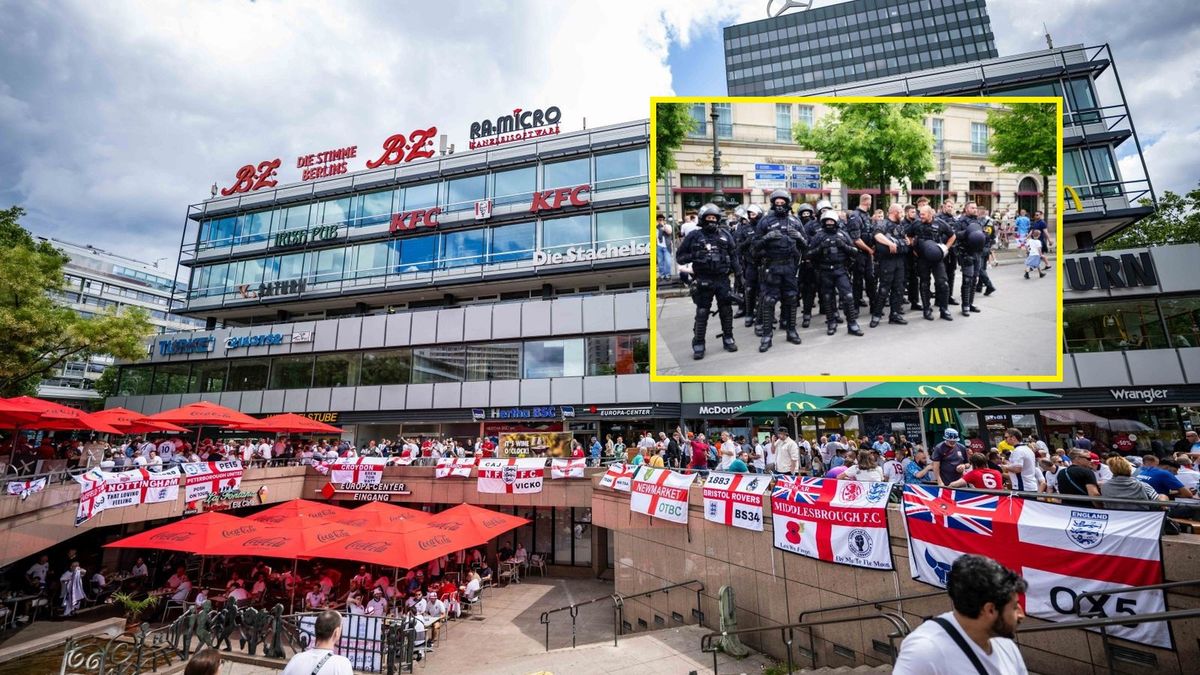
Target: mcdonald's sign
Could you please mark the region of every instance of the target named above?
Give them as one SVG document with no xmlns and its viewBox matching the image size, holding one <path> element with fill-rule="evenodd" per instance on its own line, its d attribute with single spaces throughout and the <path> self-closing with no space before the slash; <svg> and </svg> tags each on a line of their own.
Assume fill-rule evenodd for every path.
<svg viewBox="0 0 1200 675">
<path fill-rule="evenodd" d="M 1070 186 L 1064 185 L 1064 189 L 1074 205 L 1074 209 L 1081 212 L 1083 209 L 1082 202 L 1076 190 Z"/>
<path fill-rule="evenodd" d="M 956 387 L 949 385 L 920 385 L 917 390 L 919 395 L 930 396 L 934 393 L 944 396 L 949 395 L 948 392 L 952 392 L 957 395 L 962 396 L 967 396 L 966 392 Z"/>
<path fill-rule="evenodd" d="M 794 411 L 812 410 L 813 411 L 817 410 L 816 406 L 812 403 L 808 401 L 803 401 L 799 402 L 795 401 L 788 401 L 785 406 L 785 410 L 789 412 Z"/>
</svg>

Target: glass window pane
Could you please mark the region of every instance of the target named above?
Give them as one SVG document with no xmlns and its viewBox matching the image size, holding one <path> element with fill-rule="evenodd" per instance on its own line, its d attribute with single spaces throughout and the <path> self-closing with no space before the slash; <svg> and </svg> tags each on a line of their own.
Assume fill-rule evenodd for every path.
<svg viewBox="0 0 1200 675">
<path fill-rule="evenodd" d="M 393 201 L 397 190 L 389 189 L 360 195 L 358 207 L 356 214 L 356 224 L 362 226 L 388 222 L 393 209 Z"/>
<path fill-rule="evenodd" d="M 473 209 L 476 201 L 483 200 L 486 196 L 486 175 L 480 175 L 455 179 L 447 181 L 447 189 L 446 210 L 451 212 L 456 211 Z"/>
<path fill-rule="evenodd" d="M 358 385 L 359 361 L 359 354 L 355 353 L 325 354 L 317 355 L 313 379 L 313 387 L 337 387 L 354 386 Z"/>
<path fill-rule="evenodd" d="M 284 280 L 297 279 L 303 276 L 304 272 L 304 262 L 306 257 L 304 253 L 297 253 L 277 257 L 278 263 L 277 279 Z"/>
<path fill-rule="evenodd" d="M 273 359 L 270 377 L 270 389 L 291 389 L 308 388 L 312 385 L 314 356 L 310 354 L 293 356 L 277 357 Z"/>
<path fill-rule="evenodd" d="M 400 246 L 399 268 L 398 272 L 404 273 L 431 270 L 437 257 L 438 239 L 437 234 L 418 237 L 406 238 L 398 242 Z"/>
<path fill-rule="evenodd" d="M 256 285 L 263 281 L 264 267 L 264 259 L 259 258 L 242 261 L 240 272 L 238 276 L 238 283 L 243 284 L 251 284 Z"/>
<path fill-rule="evenodd" d="M 465 230 L 448 232 L 443 236 L 443 250 L 440 260 L 440 267 L 444 269 L 465 266 L 482 264 L 485 251 L 485 239 L 486 229 Z"/>
<path fill-rule="evenodd" d="M 466 353 L 466 380 L 471 381 L 520 379 L 520 370 L 521 348 L 520 343 L 487 343 L 489 344 L 468 345 Z"/>
<path fill-rule="evenodd" d="M 529 202 L 533 192 L 536 188 L 536 167 L 530 166 L 517 169 L 493 173 L 494 186 L 493 191 L 493 201 L 495 205 Z"/>
<path fill-rule="evenodd" d="M 1074 353 L 1166 348 L 1167 344 L 1157 308 L 1152 300 L 1108 302 L 1063 305 L 1064 331 L 1068 352 Z"/>
<path fill-rule="evenodd" d="M 316 283 L 342 280 L 346 248 L 335 248 L 316 251 L 311 254 L 316 258 L 315 263 L 311 264 L 310 277 Z"/>
<path fill-rule="evenodd" d="M 609 189 L 644 183 L 648 174 L 647 163 L 647 148 L 641 148 L 626 152 L 596 155 L 596 177 L 595 184 L 597 190 Z"/>
<path fill-rule="evenodd" d="M 149 394 L 153 370 L 153 366 L 138 366 L 136 367 L 125 367 L 121 368 L 118 390 L 119 395 L 124 396 Z"/>
<path fill-rule="evenodd" d="M 171 363 L 169 364 L 161 364 L 155 367 L 152 394 L 179 394 L 187 392 L 189 383 L 190 363 Z"/>
<path fill-rule="evenodd" d="M 1063 153 L 1064 164 L 1063 169 L 1063 176 L 1065 184 L 1076 188 L 1087 185 L 1085 170 L 1083 170 L 1081 154 L 1079 150 L 1070 150 Z"/>
<path fill-rule="evenodd" d="M 374 385 L 409 384 L 411 375 L 412 356 L 410 351 L 405 349 L 368 352 L 362 354 L 361 377 L 361 385 Z"/>
<path fill-rule="evenodd" d="M 648 206 L 638 208 L 596 213 L 597 239 L 598 247 L 606 245 L 616 246 L 644 242 L 648 242 L 650 224 Z"/>
<path fill-rule="evenodd" d="M 525 343 L 524 356 L 524 368 L 525 378 L 540 378 L 582 376 L 585 370 L 585 361 L 584 357 L 585 343 L 584 339 L 529 341 Z"/>
<path fill-rule="evenodd" d="M 565 252 L 568 247 L 575 246 L 590 247 L 592 242 L 591 229 L 591 217 L 587 213 L 573 216 L 542 221 L 542 243 L 541 250 L 548 252 Z M 648 221 L 644 226 L 648 233 Z"/>
<path fill-rule="evenodd" d="M 555 526 L 554 541 L 553 562 L 558 565 L 570 565 L 573 546 L 573 525 L 570 507 L 554 507 L 554 514 Z"/>
<path fill-rule="evenodd" d="M 1093 178 L 1096 183 L 1108 182 L 1116 180 L 1116 173 L 1113 159 L 1108 147 L 1095 147 L 1089 149 L 1091 164 L 1089 168 L 1094 171 Z"/>
<path fill-rule="evenodd" d="M 1165 299 L 1160 302 L 1161 310 L 1166 323 L 1170 341 L 1172 347 L 1181 348 L 1195 347 L 1200 346 L 1200 297 L 1185 297 L 1187 298 Z"/>
<path fill-rule="evenodd" d="M 582 157 L 577 159 L 545 164 L 543 170 L 543 189 L 590 184 L 590 158 Z"/>
<path fill-rule="evenodd" d="M 407 211 L 417 209 L 433 207 L 437 205 L 438 187 L 438 183 L 427 183 L 429 184 L 411 186 L 404 189 L 404 204 L 402 210 Z"/>
<path fill-rule="evenodd" d="M 354 255 L 353 274 L 354 278 L 366 278 L 388 274 L 393 261 L 392 252 L 400 245 L 400 241 L 387 241 L 368 244 L 364 244 L 354 247 Z"/>
<path fill-rule="evenodd" d="M 250 391 L 267 389 L 268 382 L 269 360 L 264 358 L 235 359 L 230 362 L 230 366 L 226 391 Z"/>
<path fill-rule="evenodd" d="M 459 382 L 464 380 L 464 356 L 465 348 L 461 345 L 448 345 L 413 350 L 413 384 L 445 382 Z"/>
<path fill-rule="evenodd" d="M 572 535 L 574 553 L 573 564 L 582 566 L 591 565 L 591 536 L 592 532 L 591 521 L 591 508 L 573 508 L 574 520 Z"/>
<path fill-rule="evenodd" d="M 280 217 L 275 220 L 273 232 L 278 232 L 286 230 L 306 229 L 309 224 L 309 215 L 311 204 L 303 204 L 282 210 L 279 214 Z"/>
<path fill-rule="evenodd" d="M 207 286 L 209 295 L 220 295 L 226 292 L 228 286 L 230 285 L 227 276 L 229 269 L 229 264 L 221 263 L 223 264 L 213 265 L 208 268 L 208 273 Z"/>
<path fill-rule="evenodd" d="M 273 211 L 262 211 L 242 216 L 240 220 L 239 235 L 239 243 L 244 244 L 266 241 L 270 233 Z"/>
<path fill-rule="evenodd" d="M 319 224 L 337 224 L 345 222 L 350 219 L 350 213 L 351 197 L 344 198 L 322 202 L 319 206 L 322 207 Z"/>
<path fill-rule="evenodd" d="M 641 374 L 649 372 L 649 334 L 616 335 L 615 366 L 617 374 Z"/>
<path fill-rule="evenodd" d="M 492 228 L 491 235 L 491 245 L 489 262 L 493 263 L 531 259 L 536 245 L 535 240 L 535 223 L 531 222 L 501 226 Z"/>
<path fill-rule="evenodd" d="M 190 393 L 216 393 L 224 390 L 228 362 L 222 361 L 197 361 L 192 364 L 192 371 L 189 388 Z"/>
<path fill-rule="evenodd" d="M 611 375 L 616 374 L 616 336 L 597 336 L 586 338 L 587 344 L 587 372 L 588 376 Z"/>
</svg>

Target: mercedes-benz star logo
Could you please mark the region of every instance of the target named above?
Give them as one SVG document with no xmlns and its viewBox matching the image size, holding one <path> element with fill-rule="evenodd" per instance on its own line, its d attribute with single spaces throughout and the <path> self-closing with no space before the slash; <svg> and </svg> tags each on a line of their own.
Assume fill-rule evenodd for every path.
<svg viewBox="0 0 1200 675">
<path fill-rule="evenodd" d="M 794 8 L 804 10 L 810 8 L 812 4 L 812 0 L 782 0 L 780 8 L 776 11 L 772 11 L 772 7 L 780 0 L 768 0 L 767 9 L 768 16 L 773 18 L 779 16 L 789 10 Z"/>
</svg>

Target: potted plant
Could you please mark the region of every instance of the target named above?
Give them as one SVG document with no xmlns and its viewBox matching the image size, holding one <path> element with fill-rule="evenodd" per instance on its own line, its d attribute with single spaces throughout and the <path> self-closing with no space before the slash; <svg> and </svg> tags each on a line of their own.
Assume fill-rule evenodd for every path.
<svg viewBox="0 0 1200 675">
<path fill-rule="evenodd" d="M 111 601 L 122 608 L 126 619 L 126 631 L 131 632 L 137 629 L 141 623 L 141 615 L 156 605 L 159 597 L 149 596 L 138 600 L 130 593 L 118 592 L 111 595 Z"/>
</svg>

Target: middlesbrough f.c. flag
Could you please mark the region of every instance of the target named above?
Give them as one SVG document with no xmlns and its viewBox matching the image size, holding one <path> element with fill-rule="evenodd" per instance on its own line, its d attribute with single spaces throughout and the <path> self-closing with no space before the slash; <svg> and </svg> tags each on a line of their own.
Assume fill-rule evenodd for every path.
<svg viewBox="0 0 1200 675">
<path fill-rule="evenodd" d="M 1143 591 L 1125 594 L 1103 593 L 1079 599 L 1082 592 L 1114 590 L 1163 583 L 1160 540 L 1163 512 L 1127 511 L 1094 509 L 1088 503 L 1046 503 L 1019 498 L 908 484 L 904 492 L 905 523 L 909 533 L 910 567 L 914 579 L 944 588 L 953 561 L 965 553 L 990 557 L 1020 574 L 1029 586 L 1022 600 L 1027 614 L 1055 622 L 1080 618 L 1075 609 L 1089 616 L 1134 616 L 1166 610 L 1163 591 Z M 1109 634 L 1156 647 L 1171 648 L 1171 634 L 1165 621 L 1108 627 Z"/>
<path fill-rule="evenodd" d="M 864 482 L 798 477 L 776 474 L 772 500 L 774 543 L 776 548 L 825 561 L 882 570 L 894 569 L 888 535 L 886 507 L 891 485 L 886 482 Z"/>
<path fill-rule="evenodd" d="M 586 458 L 555 458 L 551 460 L 551 479 L 578 478 L 585 478 Z"/>
<path fill-rule="evenodd" d="M 483 493 L 498 493 L 525 494 L 541 492 L 543 487 L 545 467 L 545 458 L 490 458 L 480 460 L 478 468 L 477 491 Z"/>
<path fill-rule="evenodd" d="M 689 489 L 697 474 L 684 474 L 671 471 L 667 469 L 644 466 L 637 467 L 631 482 L 631 510 L 637 512 L 678 523 L 686 523 L 688 518 L 688 507 Z"/>
<path fill-rule="evenodd" d="M 631 491 L 631 482 L 637 467 L 629 464 L 618 462 L 610 465 L 599 483 L 600 487 L 605 487 L 627 492 Z"/>
<path fill-rule="evenodd" d="M 210 495 L 229 490 L 237 490 L 240 486 L 243 473 L 243 466 L 238 460 L 229 461 L 188 463 L 181 465 L 185 474 L 184 484 L 185 490 L 185 502 L 190 503 L 205 499 Z"/>
<path fill-rule="evenodd" d="M 764 493 L 772 480 L 769 475 L 737 473 L 711 472 L 703 485 L 704 515 L 706 520 L 742 528 L 759 531 L 763 531 L 763 511 Z"/>
</svg>

